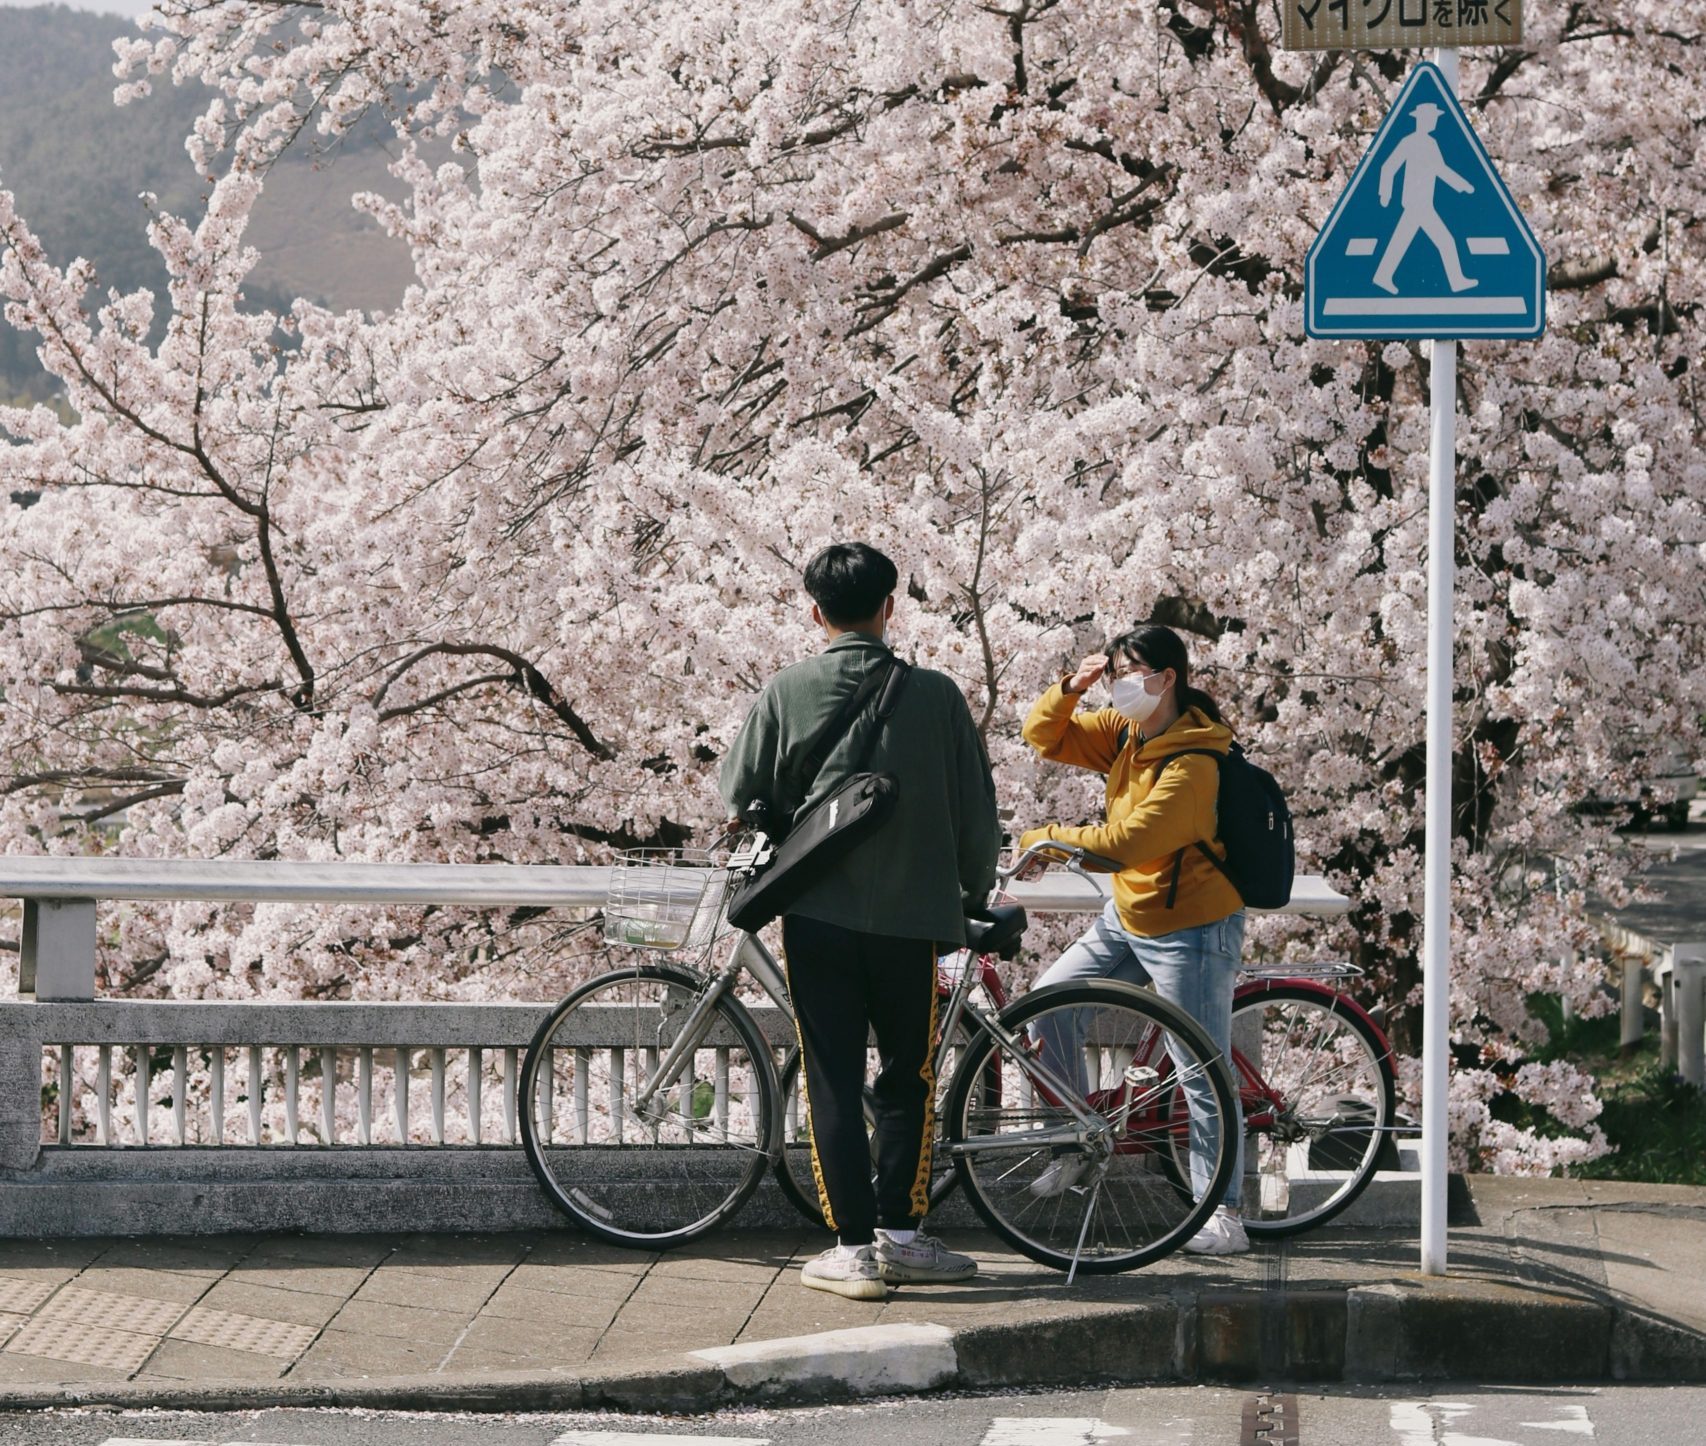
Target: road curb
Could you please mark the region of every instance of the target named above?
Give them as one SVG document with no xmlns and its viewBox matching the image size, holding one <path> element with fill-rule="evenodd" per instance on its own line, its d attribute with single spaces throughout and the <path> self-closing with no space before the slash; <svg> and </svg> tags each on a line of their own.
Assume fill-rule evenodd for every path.
<svg viewBox="0 0 1706 1446">
<path fill-rule="evenodd" d="M 1475 1280 L 1426 1280 L 1418 1276 L 1340 1290 L 1205 1290 L 1136 1303 L 1097 1305 L 951 1329 L 935 1323 L 897 1323 L 741 1344 L 588 1372 L 491 1372 L 317 1381 L 98 1384 L 0 1389 L 0 1412 L 96 1406 L 213 1411 L 315 1406 L 480 1412 L 590 1410 L 697 1412 L 739 1402 L 804 1403 L 938 1390 L 1161 1382 L 1332 1381 L 1363 1384 L 1458 1379 L 1515 1384 L 1611 1381 L 1706 1382 L 1706 1335 L 1612 1300 Z"/>
</svg>

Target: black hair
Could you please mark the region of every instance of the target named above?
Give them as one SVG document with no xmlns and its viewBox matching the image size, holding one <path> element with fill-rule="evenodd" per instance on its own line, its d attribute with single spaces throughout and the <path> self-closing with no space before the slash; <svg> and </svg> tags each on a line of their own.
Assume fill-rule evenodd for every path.
<svg viewBox="0 0 1706 1446">
<path fill-rule="evenodd" d="M 1122 656 L 1134 657 L 1153 671 L 1171 669 L 1175 672 L 1178 703 L 1181 711 L 1194 707 L 1216 723 L 1225 723 L 1220 709 L 1212 697 L 1189 682 L 1189 658 L 1183 639 L 1172 628 L 1156 624 L 1140 626 L 1117 636 L 1105 645 L 1104 651 L 1110 659 Z"/>
<path fill-rule="evenodd" d="M 827 622 L 839 629 L 872 620 L 898 585 L 898 572 L 893 562 L 881 552 L 861 542 L 831 544 L 818 552 L 804 569 L 804 586 Z"/>
</svg>

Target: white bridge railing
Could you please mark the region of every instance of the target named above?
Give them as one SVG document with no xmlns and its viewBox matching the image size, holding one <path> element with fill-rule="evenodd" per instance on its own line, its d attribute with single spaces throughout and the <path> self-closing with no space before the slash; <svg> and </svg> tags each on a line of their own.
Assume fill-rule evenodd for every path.
<svg viewBox="0 0 1706 1446">
<path fill-rule="evenodd" d="M 604 902 L 608 871 L 598 867 L 261 863 L 9 857 L 0 860 L 0 895 L 23 899 L 19 1000 L 0 1002 L 0 1231 L 106 1234 L 193 1207 L 195 1230 L 298 1227 L 360 1229 L 405 1219 L 416 1229 L 470 1218 L 469 1187 L 479 1188 L 478 1220 L 533 1225 L 544 1208 L 519 1158 L 517 1081 L 522 1054 L 547 1004 L 173 1001 L 94 998 L 97 906 L 104 899 L 166 899 L 531 907 L 585 913 Z M 1014 891 L 1034 913 L 1100 909 L 1105 887 L 1057 872 Z M 573 1080 L 545 1095 L 562 1111 L 555 1139 L 584 1141 L 585 1106 L 574 1094 L 590 1056 L 617 1043 L 589 1034 L 558 1042 L 574 1050 Z M 1289 912 L 1342 914 L 1350 903 L 1317 878 L 1303 877 Z M 752 1010 L 780 1059 L 794 1037 L 790 1023 L 767 1001 Z"/>
</svg>

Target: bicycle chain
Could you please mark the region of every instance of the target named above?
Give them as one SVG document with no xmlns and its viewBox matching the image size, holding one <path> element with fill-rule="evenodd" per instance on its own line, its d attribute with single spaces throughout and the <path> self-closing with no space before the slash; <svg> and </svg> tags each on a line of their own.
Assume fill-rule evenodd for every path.
<svg viewBox="0 0 1706 1446">
<path fill-rule="evenodd" d="M 1240 1446 L 1298 1446 L 1298 1415 L 1296 1397 L 1266 1390 L 1246 1400 L 1243 1411 Z"/>
</svg>

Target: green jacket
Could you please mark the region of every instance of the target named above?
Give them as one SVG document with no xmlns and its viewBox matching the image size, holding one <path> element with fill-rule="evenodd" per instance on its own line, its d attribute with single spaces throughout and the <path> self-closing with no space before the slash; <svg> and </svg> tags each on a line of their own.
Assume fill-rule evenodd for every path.
<svg viewBox="0 0 1706 1446">
<path fill-rule="evenodd" d="M 879 831 L 857 845 L 828 878 L 812 886 L 789 912 L 867 932 L 962 945 L 966 903 L 982 903 L 992 886 L 1001 839 L 993 781 L 986 752 L 959 687 L 943 673 L 915 667 L 864 768 L 896 776 L 899 801 Z M 753 799 L 764 799 L 772 817 L 792 817 L 859 770 L 859 755 L 874 723 L 874 699 L 829 756 L 808 794 L 798 774 L 813 744 L 872 669 L 884 666 L 891 655 L 886 644 L 860 633 L 843 633 L 821 654 L 792 665 L 773 677 L 754 704 L 720 770 L 720 791 L 732 817 Z"/>
</svg>

